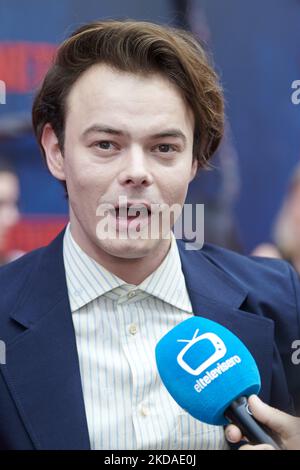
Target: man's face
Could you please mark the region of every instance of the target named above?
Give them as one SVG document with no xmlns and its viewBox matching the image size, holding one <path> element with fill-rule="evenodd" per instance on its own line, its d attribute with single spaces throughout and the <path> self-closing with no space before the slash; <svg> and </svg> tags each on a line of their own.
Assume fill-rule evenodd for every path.
<svg viewBox="0 0 300 470">
<path fill-rule="evenodd" d="M 1 172 L 0 175 L 0 251 L 4 247 L 8 230 L 15 225 L 19 218 L 18 202 L 19 194 L 19 184 L 17 179 L 15 175 L 9 172 Z"/>
<path fill-rule="evenodd" d="M 158 238 L 122 239 L 112 236 L 103 240 L 96 232 L 97 224 L 103 219 L 99 211 L 102 204 L 118 205 L 120 196 L 127 197 L 129 204 L 169 205 L 178 204 L 183 205 L 189 183 L 196 173 L 197 165 L 192 160 L 194 121 L 192 113 L 187 107 L 178 90 L 167 80 L 159 75 L 142 76 L 118 71 L 102 64 L 91 67 L 80 77 L 71 90 L 67 100 L 63 164 L 63 176 L 66 180 L 69 198 L 71 227 L 78 240 L 83 237 L 95 246 L 108 254 L 121 258 L 139 258 L 151 253 L 163 241 Z M 133 218 L 119 219 L 117 210 L 116 214 L 106 215 L 106 220 L 113 222 L 118 231 L 135 224 Z"/>
</svg>

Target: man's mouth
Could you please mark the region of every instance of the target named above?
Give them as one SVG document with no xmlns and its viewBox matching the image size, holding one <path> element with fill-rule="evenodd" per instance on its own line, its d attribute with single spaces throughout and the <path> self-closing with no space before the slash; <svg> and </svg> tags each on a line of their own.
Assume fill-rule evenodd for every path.
<svg viewBox="0 0 300 470">
<path fill-rule="evenodd" d="M 151 210 L 149 207 L 145 206 L 136 206 L 132 205 L 130 206 L 117 206 L 115 209 L 116 218 L 119 219 L 123 218 L 124 219 L 128 219 L 128 221 L 133 220 L 139 217 L 140 218 L 145 218 L 150 216 L 151 214 Z"/>
<path fill-rule="evenodd" d="M 123 231 L 127 232 L 128 229 L 134 230 L 137 232 L 141 231 L 142 227 L 149 226 L 151 214 L 152 212 L 150 203 L 140 202 L 135 202 L 127 201 L 127 203 L 115 205 L 113 213 L 116 223 L 116 227 L 117 231 Z"/>
</svg>

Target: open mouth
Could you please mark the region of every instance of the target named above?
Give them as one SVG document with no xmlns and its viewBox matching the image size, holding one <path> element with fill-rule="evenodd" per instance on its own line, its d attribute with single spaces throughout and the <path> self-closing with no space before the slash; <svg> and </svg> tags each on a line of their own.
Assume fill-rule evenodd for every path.
<svg viewBox="0 0 300 470">
<path fill-rule="evenodd" d="M 141 207 L 137 207 L 132 206 L 128 207 L 117 207 L 115 208 L 116 218 L 118 219 L 125 218 L 123 219 L 133 220 L 137 218 L 142 218 L 149 217 L 151 214 L 151 210 L 145 206 Z"/>
<path fill-rule="evenodd" d="M 146 228 L 150 226 L 151 209 L 144 205 L 133 205 L 125 206 L 115 206 L 115 214 L 116 228 L 118 232 L 123 232 L 127 233 L 128 230 L 132 231 L 139 233 Z"/>
</svg>

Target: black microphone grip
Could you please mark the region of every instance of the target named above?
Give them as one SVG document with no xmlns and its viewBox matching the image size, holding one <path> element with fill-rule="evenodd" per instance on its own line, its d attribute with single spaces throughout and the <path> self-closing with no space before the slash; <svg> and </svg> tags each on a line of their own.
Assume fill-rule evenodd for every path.
<svg viewBox="0 0 300 470">
<path fill-rule="evenodd" d="M 270 436 L 271 432 L 254 418 L 250 412 L 248 406 L 248 402 L 247 398 L 243 396 L 236 399 L 231 404 L 227 409 L 224 414 L 227 419 L 233 424 L 237 425 L 244 436 L 249 440 L 251 444 L 269 444 L 273 446 L 276 450 L 282 450 L 282 448 L 278 442 L 277 442 Z"/>
</svg>

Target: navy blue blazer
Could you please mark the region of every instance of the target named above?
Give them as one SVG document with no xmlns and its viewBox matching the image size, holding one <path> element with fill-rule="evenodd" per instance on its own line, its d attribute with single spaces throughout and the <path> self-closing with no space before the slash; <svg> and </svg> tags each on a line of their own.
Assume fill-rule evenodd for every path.
<svg viewBox="0 0 300 470">
<path fill-rule="evenodd" d="M 0 269 L 0 339 L 6 342 L 6 364 L 0 365 L 0 449 L 89 449 L 90 445 L 82 389 L 76 342 L 68 297 L 63 260 L 63 230 L 49 246 L 34 251 Z M 299 402 L 300 394 L 300 372 L 291 360 L 293 340 L 300 338 L 299 323 L 299 279 L 292 267 L 285 261 L 246 257 L 212 245 L 205 245 L 203 249 L 196 251 L 185 250 L 183 241 L 177 241 L 186 282 L 194 314 L 204 316 L 220 323 L 235 333 L 247 346 L 257 361 L 262 381 L 261 398 L 274 406 L 287 411 L 293 410 L 292 397 Z"/>
</svg>

